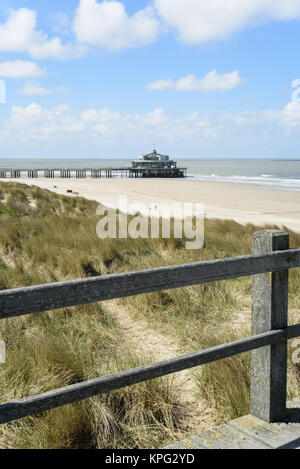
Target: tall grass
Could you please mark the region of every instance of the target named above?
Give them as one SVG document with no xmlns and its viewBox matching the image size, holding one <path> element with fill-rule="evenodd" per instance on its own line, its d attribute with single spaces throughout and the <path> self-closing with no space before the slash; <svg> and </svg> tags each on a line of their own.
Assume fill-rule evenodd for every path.
<svg viewBox="0 0 300 469">
<path fill-rule="evenodd" d="M 207 220 L 205 228 L 205 244 L 202 250 L 189 251 L 184 248 L 184 240 L 169 239 L 145 240 L 99 240 L 96 234 L 96 203 L 84 199 L 59 196 L 46 190 L 9 183 L 0 183 L 0 289 L 148 268 L 207 260 L 251 253 L 252 235 L 257 230 L 270 227 L 242 226 L 233 221 Z M 6 340 L 9 360 L 0 369 L 0 401 L 5 402 L 58 387 L 123 370 L 154 361 L 156 357 L 139 355 L 128 350 L 117 321 L 107 308 L 98 304 L 79 307 L 8 320 L 0 321 L 0 337 Z M 158 447 L 175 438 L 178 430 L 184 428 L 185 409 L 181 406 L 177 387 L 171 379 L 161 379 L 139 385 L 0 427 L 0 447 L 7 448 L 91 448 L 107 448 Z M 248 336 L 251 331 L 251 278 L 243 278 L 122 299 L 122 303 L 136 320 L 147 320 L 152 329 L 156 329 L 172 339 L 184 353 L 194 351 Z M 199 399 L 206 403 L 215 422 L 219 423 L 246 413 L 249 409 L 249 353 L 203 367 L 195 373 Z M 290 273 L 290 294 L 291 322 L 300 322 L 300 272 L 297 268 Z M 300 368 L 289 361 L 289 399 L 300 394 Z M 291 232 L 291 247 L 300 247 L 300 235 Z"/>
<path fill-rule="evenodd" d="M 96 204 L 85 200 L 58 196 L 50 192 L 15 184 L 0 184 L 2 215 L 0 219 L 0 284 L 2 289 L 102 274 L 117 269 L 133 255 L 132 250 L 141 248 L 123 245 L 123 250 L 114 242 L 103 242 L 96 237 Z M 111 313 L 99 305 L 88 305 L 51 312 L 0 321 L 0 337 L 5 340 L 7 348 L 7 363 L 0 368 L 0 402 L 4 403 L 78 382 L 117 372 L 154 361 L 154 357 L 137 355 L 127 350 L 119 325 Z M 154 447 L 161 446 L 181 425 L 184 413 L 179 403 L 176 389 L 171 378 L 156 380 L 51 411 L 13 423 L 0 426 L 0 448 L 113 448 Z"/>
</svg>

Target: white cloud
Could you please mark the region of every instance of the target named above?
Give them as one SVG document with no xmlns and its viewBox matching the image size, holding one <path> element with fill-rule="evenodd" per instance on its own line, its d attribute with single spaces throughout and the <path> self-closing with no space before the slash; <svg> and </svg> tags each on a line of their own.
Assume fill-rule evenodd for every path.
<svg viewBox="0 0 300 469">
<path fill-rule="evenodd" d="M 225 39 L 234 33 L 250 26 L 254 26 L 266 23 L 271 21 L 288 20 L 300 18 L 300 0 L 186 0 L 154 0 L 154 4 L 159 15 L 169 26 L 178 30 L 182 40 L 189 43 L 198 43 L 210 40 L 219 39 Z"/>
<path fill-rule="evenodd" d="M 176 89 L 176 83 L 174 83 L 174 81 L 170 79 L 160 79 L 156 81 L 148 83 L 147 88 L 152 91 L 165 90 Z"/>
<path fill-rule="evenodd" d="M 80 0 L 74 23 L 74 30 L 79 42 L 85 43 L 109 49 L 114 49 L 119 50 L 126 47 L 136 47 L 153 43 L 157 37 L 159 28 L 159 24 L 151 7 L 141 10 L 129 17 L 123 4 L 119 1 L 104 1 L 99 3 L 95 0 Z"/>
<path fill-rule="evenodd" d="M 238 70 L 228 73 L 218 74 L 216 70 L 213 70 L 204 77 L 198 80 L 194 75 L 188 75 L 183 77 L 176 81 L 169 79 L 165 80 L 161 79 L 157 81 L 148 84 L 148 89 L 153 90 L 165 90 L 194 91 L 223 91 L 232 89 L 243 84 L 246 80 L 240 77 L 240 73 Z"/>
<path fill-rule="evenodd" d="M 272 143 L 282 137 L 288 137 L 292 135 L 300 136 L 300 102 L 292 100 L 282 109 L 266 109 L 236 113 L 222 111 L 210 116 L 197 112 L 182 115 L 168 112 L 160 107 L 150 112 L 137 114 L 125 114 L 107 109 L 87 109 L 79 114 L 74 113 L 70 107 L 64 104 L 51 108 L 47 108 L 35 103 L 25 106 L 13 106 L 10 117 L 0 124 L 0 140 L 11 141 L 15 145 L 24 141 L 46 141 L 52 145 L 56 142 L 64 143 L 71 140 L 74 145 L 78 141 L 93 143 L 97 146 L 103 143 L 115 144 L 134 143 L 138 142 L 144 145 L 151 145 L 155 141 L 170 145 L 197 144 L 203 142 L 224 142 L 227 138 L 232 146 L 232 141 L 239 141 L 242 145 L 268 141 Z"/>
<path fill-rule="evenodd" d="M 64 59 L 80 57 L 90 50 L 90 46 L 96 46 L 108 50 L 119 50 L 151 44 L 156 41 L 161 31 L 174 30 L 178 32 L 181 39 L 188 43 L 199 43 L 210 40 L 228 38 L 234 33 L 249 27 L 273 21 L 285 21 L 293 19 L 300 19 L 300 0 L 212 0 L 208 2 L 204 0 L 149 0 L 149 6 L 131 14 L 127 12 L 123 2 L 116 0 L 79 0 L 78 7 L 73 17 L 60 12 L 51 17 L 57 23 L 53 26 L 56 36 L 50 37 L 37 27 L 37 15 L 36 11 L 26 8 L 11 10 L 6 20 L 0 24 L 0 52 L 26 53 L 36 59 Z M 67 37 L 71 37 L 75 34 L 77 41 L 65 41 Z M 163 80 L 161 86 L 171 86 Z"/>
<path fill-rule="evenodd" d="M 63 45 L 59 36 L 48 40 L 48 36 L 41 31 L 36 29 L 37 20 L 35 11 L 24 8 L 17 10 L 11 10 L 10 14 L 6 22 L 0 25 L 0 52 L 10 52 L 27 53 L 35 58 L 52 58 L 61 59 L 79 56 L 82 52 L 82 48 L 78 46 L 74 46 L 70 43 Z"/>
<path fill-rule="evenodd" d="M 2 135 L 13 138 L 17 138 L 20 140 L 41 140 L 58 137 L 64 137 L 68 135 L 73 135 L 84 130 L 84 123 L 78 118 L 70 113 L 70 108 L 66 105 L 62 105 L 47 109 L 36 103 L 32 103 L 26 107 L 18 106 L 13 106 L 9 119 L 3 124 Z"/>
<path fill-rule="evenodd" d="M 43 96 L 53 94 L 58 94 L 65 93 L 68 91 L 63 87 L 64 86 L 53 89 L 43 87 L 40 83 L 36 82 L 26 82 L 23 88 L 17 92 L 20 94 L 28 96 Z"/>
<path fill-rule="evenodd" d="M 295 88 L 300 87 L 300 79 L 295 79 L 297 80 L 293 80 L 291 87 L 292 85 L 292 88 Z"/>
<path fill-rule="evenodd" d="M 289 127 L 296 127 L 300 128 L 300 99 L 297 103 L 297 101 L 292 101 L 284 108 L 280 114 L 280 119 L 282 124 Z"/>
<path fill-rule="evenodd" d="M 36 63 L 28 61 L 16 60 L 14 61 L 8 61 L 0 63 L 0 76 L 8 78 L 37 78 L 43 76 L 46 72 L 40 68 Z"/>
</svg>

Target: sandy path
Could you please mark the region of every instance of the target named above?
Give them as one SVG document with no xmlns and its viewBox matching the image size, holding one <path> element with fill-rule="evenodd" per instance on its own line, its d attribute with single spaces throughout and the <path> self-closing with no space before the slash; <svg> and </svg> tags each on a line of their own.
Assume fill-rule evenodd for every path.
<svg viewBox="0 0 300 469">
<path fill-rule="evenodd" d="M 156 361 L 161 361 L 177 357 L 183 354 L 181 350 L 177 347 L 175 339 L 169 336 L 164 335 L 150 328 L 146 321 L 142 320 L 133 319 L 127 308 L 119 303 L 117 299 L 113 301 L 105 302 L 105 306 L 116 318 L 121 327 L 127 347 L 137 354 L 154 356 Z M 187 414 L 185 431 L 192 431 L 194 430 L 201 431 L 212 426 L 212 422 L 209 416 L 209 411 L 197 396 L 198 390 L 197 386 L 195 382 L 192 369 L 183 371 L 174 375 L 173 376 L 176 384 L 181 405 L 185 408 Z"/>
</svg>

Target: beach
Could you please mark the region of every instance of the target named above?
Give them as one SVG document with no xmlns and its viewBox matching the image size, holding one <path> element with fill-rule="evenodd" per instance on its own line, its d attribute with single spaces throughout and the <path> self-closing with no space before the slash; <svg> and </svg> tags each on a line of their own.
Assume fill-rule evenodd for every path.
<svg viewBox="0 0 300 469">
<path fill-rule="evenodd" d="M 147 204 L 153 203 L 158 204 L 165 202 L 170 204 L 176 202 L 190 202 L 204 204 L 204 210 L 207 218 L 231 219 L 243 224 L 251 223 L 262 226 L 268 224 L 276 225 L 300 232 L 300 191 L 284 190 L 263 185 L 236 182 L 208 181 L 188 179 L 47 179 L 40 178 L 35 180 L 25 179 L 0 179 L 5 182 L 13 181 L 29 185 L 33 185 L 50 190 L 59 194 L 67 195 L 67 190 L 78 192 L 79 196 L 105 204 L 110 198 L 122 195 L 127 195 L 129 204 L 137 202 Z"/>
</svg>

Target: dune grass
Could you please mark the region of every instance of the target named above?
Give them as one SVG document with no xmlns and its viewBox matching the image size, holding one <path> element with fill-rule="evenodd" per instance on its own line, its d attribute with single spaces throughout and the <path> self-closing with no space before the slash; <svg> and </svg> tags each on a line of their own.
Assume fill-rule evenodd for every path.
<svg viewBox="0 0 300 469">
<path fill-rule="evenodd" d="M 118 268 L 134 255 L 133 249 L 140 255 L 138 244 L 134 248 L 124 245 L 122 250 L 112 242 L 101 242 L 96 235 L 96 204 L 83 199 L 58 196 L 50 192 L 10 183 L 0 184 L 1 195 L 0 240 L 0 284 L 3 289 L 103 274 Z M 3 403 L 78 382 L 121 371 L 152 362 L 156 358 L 142 355 L 138 356 L 126 348 L 121 331 L 114 317 L 102 305 L 96 304 L 0 321 L 0 337 L 5 341 L 7 348 L 7 363 L 0 368 L 0 401 Z M 184 411 L 178 403 L 177 392 L 172 383 L 172 377 L 152 381 L 48 412 L 36 417 L 27 418 L 17 422 L 0 426 L 0 448 L 114 448 L 159 447 L 180 427 Z"/>
<path fill-rule="evenodd" d="M 249 277 L 239 279 L 213 283 L 160 293 L 156 293 L 124 299 L 124 304 L 130 305 L 136 318 L 145 317 L 151 326 L 174 336 L 181 346 L 183 352 L 192 352 L 251 336 L 251 303 L 252 281 Z M 250 407 L 250 353 L 205 365 L 195 373 L 200 397 L 211 410 L 211 416 L 216 425 L 249 413 Z M 279 228 L 275 226 L 256 227 L 252 225 L 242 226 L 233 221 L 210 220 L 206 222 L 204 248 L 199 251 L 191 251 L 171 249 L 166 246 L 163 256 L 165 264 L 173 264 L 198 261 L 247 254 L 251 254 L 253 233 L 261 229 Z M 290 272 L 289 303 L 290 312 L 289 319 L 290 324 L 300 323 L 300 269 L 295 269 Z M 300 366 L 291 362 L 291 343 L 289 344 L 288 385 L 288 399 L 300 396 Z M 300 247 L 300 235 L 287 230 L 290 234 L 291 248 Z"/>
<path fill-rule="evenodd" d="M 270 227 L 243 226 L 233 221 L 210 220 L 206 222 L 204 249 L 191 251 L 184 249 L 184 240 L 169 239 L 143 240 L 99 240 L 96 234 L 96 203 L 80 198 L 60 196 L 45 190 L 13 183 L 0 183 L 0 288 L 4 289 L 56 281 L 213 259 L 251 253 L 252 235 L 257 230 Z M 108 308 L 101 305 L 88 305 L 74 308 L 0 321 L 0 337 L 6 341 L 8 360 L 0 369 L 0 401 L 4 402 L 92 378 L 120 371 L 154 361 L 156 357 L 139 355 L 128 350 L 118 323 Z M 180 404 L 177 388 L 171 377 L 149 382 L 0 427 L 0 448 L 140 448 L 161 447 L 176 437 L 177 431 L 184 429 L 185 411 Z M 225 281 L 123 299 L 122 302 L 136 320 L 146 319 L 151 327 L 171 337 L 184 353 L 194 351 L 248 336 L 251 331 L 251 278 Z M 250 354 L 246 354 L 197 369 L 195 376 L 199 396 L 207 405 L 216 424 L 249 412 L 249 374 Z M 290 322 L 300 322 L 300 272 L 297 268 L 290 273 Z M 289 361 L 289 398 L 300 395 L 300 368 Z M 300 235 L 291 232 L 291 247 L 300 247 Z"/>
</svg>

